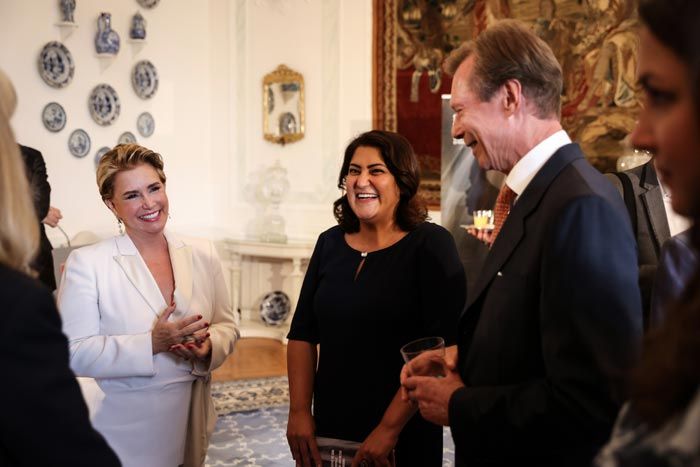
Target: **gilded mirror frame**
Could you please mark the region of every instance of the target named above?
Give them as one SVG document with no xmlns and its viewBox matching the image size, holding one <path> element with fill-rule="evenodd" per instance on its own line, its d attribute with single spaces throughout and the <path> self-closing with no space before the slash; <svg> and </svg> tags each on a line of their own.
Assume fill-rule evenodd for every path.
<svg viewBox="0 0 700 467">
<path fill-rule="evenodd" d="M 263 79 L 263 130 L 264 140 L 283 145 L 301 140 L 305 133 L 305 104 L 304 79 L 301 74 L 281 64 L 272 72 L 265 75 Z M 297 92 L 297 103 L 296 114 L 290 111 L 278 114 L 276 121 L 274 112 L 279 103 L 275 101 L 275 95 L 279 96 L 284 92 Z M 281 92 L 274 93 L 276 83 L 280 85 Z M 284 86 L 290 87 L 291 91 L 285 90 Z"/>
</svg>

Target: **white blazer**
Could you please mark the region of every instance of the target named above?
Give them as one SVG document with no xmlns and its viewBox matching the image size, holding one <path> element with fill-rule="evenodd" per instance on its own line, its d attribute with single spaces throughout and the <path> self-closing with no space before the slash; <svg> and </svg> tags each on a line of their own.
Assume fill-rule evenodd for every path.
<svg viewBox="0 0 700 467">
<path fill-rule="evenodd" d="M 67 260 L 57 299 L 63 322 L 63 329 L 69 340 L 70 365 L 76 375 L 95 378 L 120 378 L 121 383 L 128 385 L 126 378 L 134 377 L 143 383 L 143 377 L 155 375 L 151 336 L 151 330 L 156 320 L 167 306 L 158 286 L 138 251 L 128 235 L 122 235 L 74 250 Z M 184 240 L 167 231 L 166 235 L 175 281 L 174 299 L 177 307 L 170 319 L 180 319 L 188 315 L 199 314 L 210 323 L 209 334 L 213 346 L 209 367 L 199 363 L 193 366 L 192 375 L 207 376 L 210 371 L 220 366 L 232 351 L 239 336 L 237 317 L 232 310 L 221 266 L 213 244 L 208 241 L 190 239 Z"/>
<path fill-rule="evenodd" d="M 232 351 L 238 338 L 237 319 L 232 311 L 222 270 L 212 242 L 192 239 L 184 240 L 165 232 L 175 280 L 174 300 L 177 307 L 170 320 L 201 314 L 208 323 L 212 349 L 210 364 L 187 362 L 168 352 L 152 354 L 151 331 L 155 322 L 167 306 L 158 286 L 128 234 L 72 251 L 67 261 L 58 295 L 58 304 L 63 323 L 63 329 L 69 340 L 70 365 L 77 376 L 94 378 L 99 388 L 88 378 L 81 383 L 94 425 L 105 437 L 125 466 L 172 466 L 182 463 L 186 443 L 193 443 L 188 449 L 197 454 L 194 466 L 203 462 L 212 416 L 212 402 L 207 391 L 192 392 L 192 397 L 200 393 L 206 400 L 196 402 L 186 398 L 190 392 L 186 384 L 171 384 L 199 380 L 208 385 L 210 371 L 220 366 Z M 202 432 L 185 435 L 186 428 Z M 192 415 L 190 406 L 203 413 Z"/>
</svg>

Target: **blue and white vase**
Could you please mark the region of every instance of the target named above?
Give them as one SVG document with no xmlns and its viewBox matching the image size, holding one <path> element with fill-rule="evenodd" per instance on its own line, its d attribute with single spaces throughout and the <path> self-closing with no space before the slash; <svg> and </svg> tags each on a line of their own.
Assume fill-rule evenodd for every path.
<svg viewBox="0 0 700 467">
<path fill-rule="evenodd" d="M 74 13 L 76 6 L 76 0 L 60 0 L 60 5 L 62 16 L 62 21 L 65 23 L 74 23 Z"/>
<path fill-rule="evenodd" d="M 115 55 L 118 53 L 120 45 L 120 39 L 118 33 L 111 28 L 111 14 L 103 12 L 100 15 L 98 19 L 98 31 L 95 40 L 95 46 L 98 54 L 110 54 Z"/>
<path fill-rule="evenodd" d="M 130 31 L 130 38 L 137 40 L 144 40 L 146 37 L 146 22 L 142 15 L 138 11 L 132 18 L 132 23 Z"/>
</svg>

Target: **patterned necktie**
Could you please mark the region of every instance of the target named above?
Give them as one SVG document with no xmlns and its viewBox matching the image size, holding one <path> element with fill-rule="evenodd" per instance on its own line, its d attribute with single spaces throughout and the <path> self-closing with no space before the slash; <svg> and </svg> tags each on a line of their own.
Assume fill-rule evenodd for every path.
<svg viewBox="0 0 700 467">
<path fill-rule="evenodd" d="M 504 184 L 499 193 L 494 208 L 494 229 L 491 236 L 491 243 L 493 244 L 503 225 L 510 211 L 517 194 L 505 184 Z"/>
</svg>

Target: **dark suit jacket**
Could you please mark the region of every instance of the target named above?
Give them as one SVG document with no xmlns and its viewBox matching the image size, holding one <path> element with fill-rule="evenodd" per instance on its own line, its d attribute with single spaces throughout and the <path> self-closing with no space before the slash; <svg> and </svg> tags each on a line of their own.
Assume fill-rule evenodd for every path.
<svg viewBox="0 0 700 467">
<path fill-rule="evenodd" d="M 692 245 L 691 236 L 691 230 L 686 230 L 669 239 L 662 247 L 658 268 L 654 283 L 651 300 L 651 310 L 649 318 L 649 327 L 659 326 L 665 319 L 669 310 L 681 296 L 692 277 L 698 266 L 698 253 Z"/>
<path fill-rule="evenodd" d="M 654 280 L 662 246 L 670 237 L 670 232 L 658 179 L 652 161 L 624 172 L 630 179 L 635 197 L 635 206 L 637 222 L 636 240 L 638 249 L 639 283 L 642 296 L 642 304 L 645 316 L 645 325 L 649 324 L 650 303 Z M 606 174 L 607 178 L 615 185 L 621 196 L 624 196 L 623 186 L 617 176 L 610 174 Z"/>
<path fill-rule="evenodd" d="M 578 146 L 570 143 L 556 152 L 541 169 L 515 203 L 491 249 L 474 292 L 461 317 L 458 330 L 459 372 L 466 386 L 454 392 L 449 404 L 449 420 L 456 447 L 457 465 L 482 466 L 530 465 L 559 467 L 587 465 L 608 436 L 620 405 L 613 393 L 613 380 L 628 368 L 636 356 L 642 325 L 635 246 L 623 201 L 610 183 L 586 162 Z"/>
<path fill-rule="evenodd" d="M 35 281 L 21 273 L 0 264 L 0 295 L 2 299 L 2 318 L 0 322 L 0 364 L 4 375 L 0 390 L 0 398 L 3 402 L 3 413 L 0 419 L 0 466 L 119 466 L 120 462 L 103 438 L 91 427 L 87 408 L 74 375 L 69 368 L 67 338 L 62 334 L 60 318 L 50 292 Z"/>
<path fill-rule="evenodd" d="M 54 265 L 52 255 L 52 246 L 46 234 L 44 224 L 40 222 L 46 217 L 50 206 L 50 196 L 51 188 L 48 181 L 46 166 L 41 153 L 35 149 L 20 145 L 21 152 L 33 196 L 34 207 L 37 215 L 40 228 L 40 244 L 37 256 L 32 265 L 37 272 L 41 281 L 51 290 L 56 290 L 56 284 L 54 272 Z"/>
</svg>

